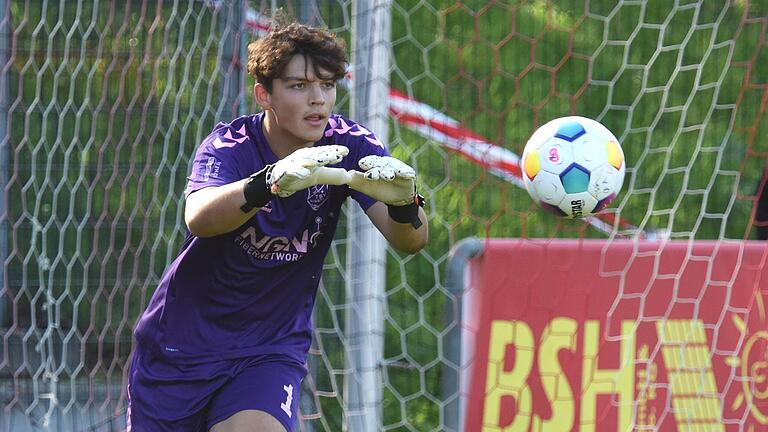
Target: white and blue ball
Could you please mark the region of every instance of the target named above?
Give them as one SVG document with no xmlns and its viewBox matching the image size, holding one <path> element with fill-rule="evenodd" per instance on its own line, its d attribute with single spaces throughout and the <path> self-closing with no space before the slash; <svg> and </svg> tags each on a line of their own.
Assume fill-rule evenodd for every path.
<svg viewBox="0 0 768 432">
<path fill-rule="evenodd" d="M 524 184 L 532 199 L 544 208 L 562 217 L 571 218 L 583 217 L 597 213 L 606 208 L 616 197 L 622 188 L 625 171 L 625 161 L 623 152 L 617 138 L 604 126 L 595 120 L 577 116 L 556 118 L 537 129 L 526 144 L 522 158 Z"/>
</svg>

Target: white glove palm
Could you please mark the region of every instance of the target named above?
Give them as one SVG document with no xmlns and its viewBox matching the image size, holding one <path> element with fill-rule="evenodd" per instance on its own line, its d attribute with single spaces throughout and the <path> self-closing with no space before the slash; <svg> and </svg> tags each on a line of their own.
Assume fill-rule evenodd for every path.
<svg viewBox="0 0 768 432">
<path fill-rule="evenodd" d="M 412 167 L 393 157 L 371 155 L 360 159 L 359 166 L 366 172 L 350 171 L 351 177 L 348 183 L 350 187 L 386 204 L 398 206 L 414 203 L 416 173 Z"/>
<path fill-rule="evenodd" d="M 275 163 L 266 180 L 271 189 L 272 193 L 280 197 L 287 197 L 298 191 L 317 184 L 344 184 L 343 178 L 337 181 L 322 177 L 323 170 L 320 168 L 326 165 L 340 162 L 349 152 L 349 148 L 339 145 L 326 145 L 299 149 Z"/>
</svg>

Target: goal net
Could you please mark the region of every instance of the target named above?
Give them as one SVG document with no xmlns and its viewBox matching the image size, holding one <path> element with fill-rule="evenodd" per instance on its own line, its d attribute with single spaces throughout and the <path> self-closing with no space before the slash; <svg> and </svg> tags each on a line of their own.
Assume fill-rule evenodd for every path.
<svg viewBox="0 0 768 432">
<path fill-rule="evenodd" d="M 274 10 L 281 7 L 301 21 L 328 27 L 355 48 L 371 35 L 356 28 L 364 4 L 387 11 L 387 131 L 389 152 L 416 168 L 420 190 L 428 199 L 430 242 L 422 252 L 408 257 L 388 248 L 384 253 L 379 358 L 374 359 L 375 406 L 361 405 L 354 357 L 360 349 L 350 329 L 351 316 L 364 314 L 349 283 L 355 240 L 343 221 L 327 259 L 315 309 L 315 333 L 301 399 L 301 431 L 355 430 L 360 423 L 375 431 L 544 430 L 557 401 L 589 395 L 600 402 L 593 415 L 574 410 L 571 430 L 592 430 L 603 419 L 637 430 L 710 426 L 712 411 L 727 430 L 762 430 L 768 422 L 765 355 L 764 280 L 756 276 L 753 301 L 744 301 L 731 282 L 719 283 L 722 303 L 703 299 L 713 275 L 677 291 L 688 264 L 724 265 L 761 275 L 764 262 L 754 242 L 768 225 L 756 215 L 768 151 L 768 5 L 763 1 L 574 0 L 468 1 L 409 0 L 349 1 L 143 0 L 0 0 L 0 256 L 3 262 L 0 295 L 0 430 L 120 430 L 125 427 L 125 384 L 132 346 L 132 329 L 185 235 L 182 194 L 194 149 L 216 123 L 256 109 L 244 69 L 244 45 L 267 30 Z M 612 383 L 599 392 L 569 384 L 574 397 L 556 396 L 540 407 L 525 409 L 525 388 L 490 385 L 498 406 L 489 412 L 489 390 L 480 388 L 481 405 L 464 379 L 477 362 L 456 334 L 477 329 L 467 322 L 463 273 L 457 271 L 456 252 L 466 239 L 509 238 L 578 245 L 598 241 L 596 274 L 625 281 L 608 296 L 605 317 L 630 304 L 692 305 L 688 321 L 670 312 L 622 314 L 616 332 L 586 324 L 568 335 L 603 344 L 645 341 L 647 350 L 630 359 L 636 383 L 626 410 Z M 620 139 L 628 169 L 621 195 L 600 217 L 570 222 L 538 209 L 522 186 L 518 157 L 532 131 L 549 120 L 572 113 L 601 121 Z M 667 375 L 694 380 L 689 394 L 719 401 L 705 409 L 673 397 L 647 405 L 651 389 L 674 388 L 653 377 L 653 359 L 688 355 L 691 344 L 712 364 L 725 334 L 717 331 L 724 322 L 739 328 L 728 368 L 690 372 L 684 362 Z M 650 266 L 643 287 L 633 287 L 611 255 L 615 244 L 629 263 L 652 255 L 648 243 L 685 245 L 676 271 Z M 522 354 L 486 353 L 482 371 L 510 372 Z M 339 87 L 338 113 L 356 110 L 354 69 Z M 526 314 L 491 327 L 524 335 Z M 737 244 L 748 258 L 716 259 L 719 247 Z M 607 369 L 585 346 L 578 351 L 595 372 Z M 563 286 L 575 261 L 553 262 Z M 645 326 L 653 326 L 659 337 L 630 336 Z M 556 370 L 530 381 L 544 389 Z M 702 321 L 702 301 L 720 320 Z M 673 286 L 665 298 L 647 287 Z M 510 339 L 500 349 L 513 352 L 515 343 Z M 484 278 L 506 277 L 500 268 Z M 737 357 L 748 346 L 754 358 Z M 518 291 L 499 294 L 514 299 Z"/>
</svg>

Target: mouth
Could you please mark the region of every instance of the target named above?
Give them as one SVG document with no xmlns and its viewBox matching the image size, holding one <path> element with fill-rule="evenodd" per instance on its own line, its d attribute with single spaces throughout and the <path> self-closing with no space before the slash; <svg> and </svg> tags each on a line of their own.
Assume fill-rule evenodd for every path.
<svg viewBox="0 0 768 432">
<path fill-rule="evenodd" d="M 312 114 L 307 116 L 303 118 L 307 121 L 312 124 L 317 124 L 324 123 L 327 119 L 327 117 L 323 115 L 319 114 Z"/>
</svg>

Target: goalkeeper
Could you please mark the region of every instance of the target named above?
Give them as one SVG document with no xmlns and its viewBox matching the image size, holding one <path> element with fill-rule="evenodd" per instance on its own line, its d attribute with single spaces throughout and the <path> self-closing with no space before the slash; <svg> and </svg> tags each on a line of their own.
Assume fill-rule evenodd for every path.
<svg viewBox="0 0 768 432">
<path fill-rule="evenodd" d="M 252 93 L 263 111 L 218 124 L 197 150 L 188 180 L 184 216 L 189 232 L 179 253 L 166 270 L 135 330 L 136 343 L 128 377 L 129 431 L 293 431 L 296 426 L 300 384 L 306 373 L 305 362 L 311 339 L 311 315 L 323 264 L 336 230 L 343 202 L 351 195 L 392 246 L 407 253 L 416 253 L 426 245 L 428 234 L 427 220 L 415 188 L 415 171 L 389 154 L 374 134 L 362 125 L 331 112 L 336 100 L 336 82 L 345 75 L 347 59 L 344 43 L 326 30 L 292 23 L 275 26 L 269 34 L 248 46 L 248 72 L 257 79 Z"/>
</svg>

